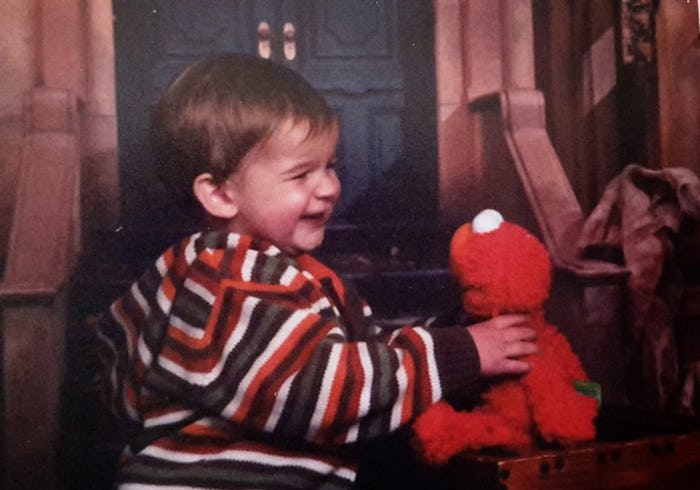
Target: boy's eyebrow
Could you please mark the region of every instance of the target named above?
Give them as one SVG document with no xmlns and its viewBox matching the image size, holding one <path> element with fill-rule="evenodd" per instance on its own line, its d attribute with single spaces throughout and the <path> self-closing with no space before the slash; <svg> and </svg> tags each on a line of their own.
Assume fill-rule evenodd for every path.
<svg viewBox="0 0 700 490">
<path fill-rule="evenodd" d="M 314 162 L 311 160 L 303 160 L 296 163 L 289 168 L 283 171 L 283 175 L 287 175 L 294 174 L 307 169 L 313 166 Z"/>
</svg>

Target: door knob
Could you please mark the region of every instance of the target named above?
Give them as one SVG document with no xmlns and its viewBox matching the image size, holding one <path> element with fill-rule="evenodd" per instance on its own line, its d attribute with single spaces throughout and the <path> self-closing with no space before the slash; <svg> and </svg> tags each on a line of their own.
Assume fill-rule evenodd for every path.
<svg viewBox="0 0 700 490">
<path fill-rule="evenodd" d="M 290 22 L 286 22 L 283 27 L 283 49 L 285 58 L 290 61 L 295 59 L 297 54 L 296 51 L 296 30 L 294 24 Z"/>
<path fill-rule="evenodd" d="M 258 43 L 258 53 L 260 57 L 267 59 L 271 58 L 271 40 L 270 27 L 268 23 L 262 20 L 258 25 L 257 31 Z"/>
</svg>

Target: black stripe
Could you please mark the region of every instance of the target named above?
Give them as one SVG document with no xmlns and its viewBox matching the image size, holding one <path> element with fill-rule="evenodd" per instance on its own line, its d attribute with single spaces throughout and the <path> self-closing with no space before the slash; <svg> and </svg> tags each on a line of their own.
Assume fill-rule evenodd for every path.
<svg viewBox="0 0 700 490">
<path fill-rule="evenodd" d="M 174 484 L 182 486 L 229 489 L 246 488 L 283 489 L 307 489 L 311 488 L 338 489 L 351 488 L 352 482 L 332 474 L 327 475 L 297 466 L 270 466 L 263 463 L 241 462 L 223 459 L 203 461 L 197 461 L 193 463 L 177 463 L 145 456 L 138 456 L 122 468 L 118 477 L 118 483 Z"/>
<path fill-rule="evenodd" d="M 318 400 L 323 378 L 333 343 L 326 341 L 321 341 L 316 347 L 312 355 L 292 384 L 288 401 L 285 407 L 280 420 L 285 422 L 279 428 L 280 434 L 295 437 L 306 434 Z"/>
<path fill-rule="evenodd" d="M 266 418 L 270 412 L 274 402 L 268 399 L 270 392 L 270 387 L 277 379 L 278 375 L 288 371 L 293 363 L 295 363 L 307 348 L 309 344 L 318 331 L 317 327 L 320 321 L 319 319 L 316 324 L 307 329 L 297 343 L 295 344 L 293 349 L 276 368 L 276 373 L 271 376 L 262 383 L 256 397 L 251 404 L 251 414 L 258 414 Z M 256 420 L 260 426 L 264 421 L 254 418 L 254 423 Z"/>
<path fill-rule="evenodd" d="M 414 396 L 412 397 L 413 401 L 412 413 L 416 414 L 428 408 L 422 405 L 422 397 L 431 392 L 431 387 L 428 385 L 424 385 L 424 377 L 420 374 L 427 371 L 425 364 L 425 356 L 421 355 L 421 349 L 407 338 L 399 336 L 394 347 L 401 348 L 414 362 L 415 370 L 418 374 L 412 378 L 415 384 L 413 391 Z"/>
</svg>

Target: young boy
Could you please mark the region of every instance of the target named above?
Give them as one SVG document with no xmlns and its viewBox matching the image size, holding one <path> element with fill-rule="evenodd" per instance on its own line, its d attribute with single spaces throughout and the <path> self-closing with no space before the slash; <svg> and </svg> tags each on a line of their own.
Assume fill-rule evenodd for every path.
<svg viewBox="0 0 700 490">
<path fill-rule="evenodd" d="M 533 331 L 520 326 L 524 318 L 512 314 L 469 327 L 458 326 L 436 329 L 409 326 L 384 334 L 374 322 L 368 307 L 331 270 L 308 255 L 323 242 L 325 226 L 341 193 L 334 163 L 339 123 L 322 98 L 297 73 L 263 59 L 239 55 L 224 55 L 194 64 L 169 86 L 155 112 L 153 138 L 159 172 L 166 184 L 182 201 L 200 206 L 204 229 L 167 250 L 112 308 L 98 326 L 115 410 L 135 423 L 137 433 L 124 452 L 117 483 L 122 488 L 350 488 L 356 478 L 358 446 L 398 430 L 430 405 L 448 395 L 473 392 L 479 376 L 525 372 L 529 366 L 516 358 L 534 352 Z"/>
</svg>

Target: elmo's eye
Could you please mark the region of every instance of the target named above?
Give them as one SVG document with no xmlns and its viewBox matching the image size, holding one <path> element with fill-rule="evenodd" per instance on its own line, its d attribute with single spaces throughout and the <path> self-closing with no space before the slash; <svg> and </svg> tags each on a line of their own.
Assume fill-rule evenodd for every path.
<svg viewBox="0 0 700 490">
<path fill-rule="evenodd" d="M 492 209 L 487 209 L 480 212 L 472 221 L 472 229 L 474 233 L 480 233 L 478 234 L 488 233 L 500 227 L 504 220 L 502 216 L 499 212 Z"/>
</svg>

